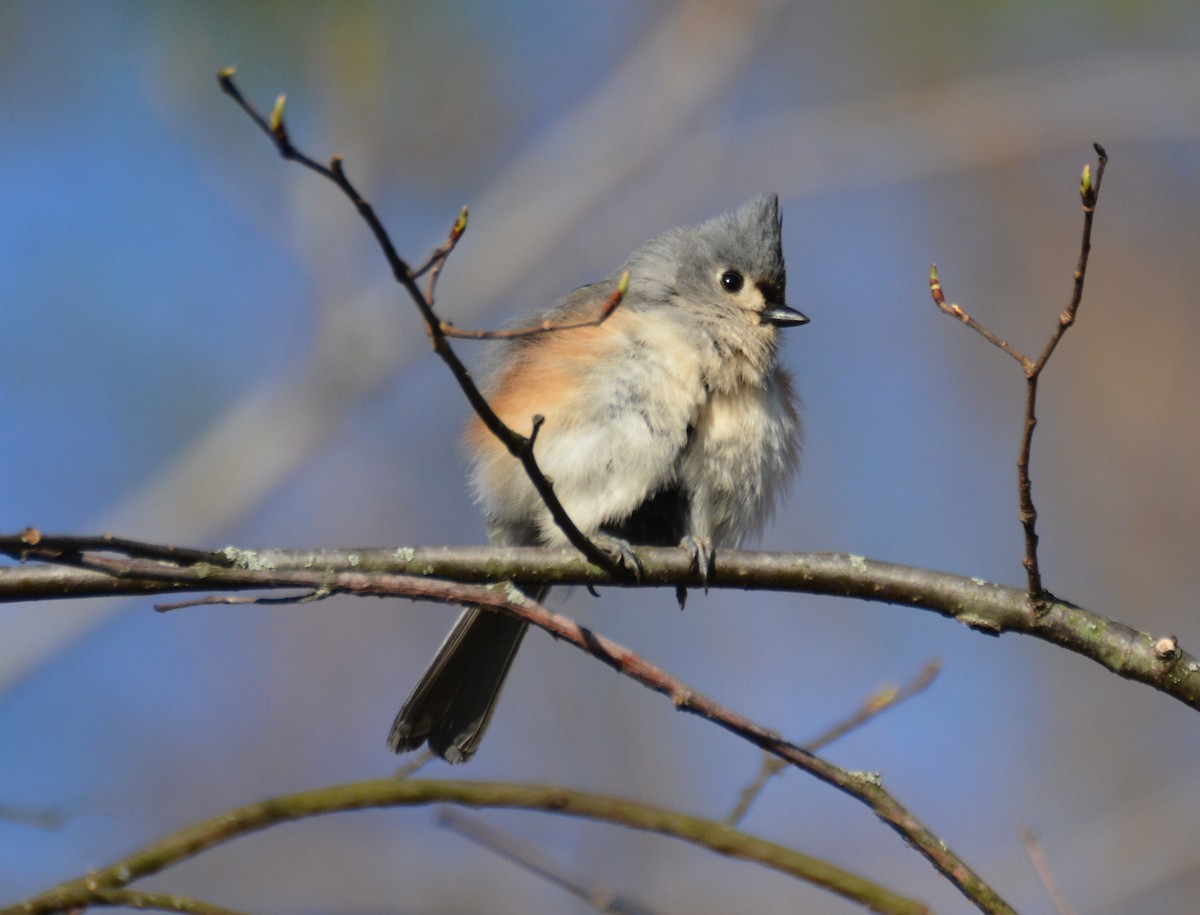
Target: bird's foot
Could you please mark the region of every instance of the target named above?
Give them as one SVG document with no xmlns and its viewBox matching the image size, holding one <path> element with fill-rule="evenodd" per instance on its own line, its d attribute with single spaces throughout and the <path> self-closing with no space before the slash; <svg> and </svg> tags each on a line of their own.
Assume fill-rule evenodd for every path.
<svg viewBox="0 0 1200 915">
<path fill-rule="evenodd" d="M 623 539 L 606 534 L 596 534 L 591 539 L 594 544 L 613 558 L 618 566 L 631 573 L 635 581 L 640 581 L 642 573 L 641 563 L 629 542 Z"/>
<path fill-rule="evenodd" d="M 714 569 L 715 554 L 711 541 L 706 537 L 688 535 L 684 537 L 679 546 L 688 553 L 691 559 L 691 570 L 698 574 L 705 592 L 707 593 L 711 576 Z"/>
</svg>

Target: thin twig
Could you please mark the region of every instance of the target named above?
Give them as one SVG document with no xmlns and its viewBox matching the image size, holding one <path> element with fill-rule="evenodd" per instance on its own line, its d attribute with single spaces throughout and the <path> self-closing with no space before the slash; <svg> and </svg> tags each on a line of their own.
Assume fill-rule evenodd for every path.
<svg viewBox="0 0 1200 915">
<path fill-rule="evenodd" d="M 590 562 L 617 575 L 628 574 L 620 560 L 594 543 L 576 526 L 555 494 L 551 483 L 538 466 L 529 439 L 507 426 L 492 409 L 472 379 L 469 372 L 450 345 L 430 302 L 418 286 L 416 274 L 400 255 L 374 209 L 347 177 L 341 156 L 334 156 L 327 167 L 300 151 L 291 141 L 284 119 L 284 96 L 280 95 L 269 119 L 264 118 L 242 94 L 233 81 L 234 68 L 226 68 L 218 73 L 219 86 L 271 139 L 282 158 L 299 163 L 335 184 L 352 203 L 373 234 L 382 251 L 394 278 L 405 290 L 420 312 L 434 351 L 449 368 L 473 409 L 488 430 L 502 442 L 510 453 L 521 461 L 524 470 L 551 516 L 570 544 L 584 554 Z M 461 217 L 455 228 L 466 223 Z M 429 262 L 438 260 L 436 253 Z"/>
<path fill-rule="evenodd" d="M 941 670 L 941 662 L 935 659 L 926 663 L 913 679 L 899 687 L 890 684 L 875 691 L 858 710 L 817 737 L 802 746 L 807 752 L 815 752 L 867 723 L 884 712 L 898 705 L 928 688 Z M 734 827 L 740 823 L 766 786 L 769 780 L 786 768 L 786 763 L 774 756 L 765 753 L 758 775 L 739 793 L 739 800 L 723 822 Z"/>
<path fill-rule="evenodd" d="M 1082 297 L 1090 251 L 1093 220 L 1101 182 L 1107 162 L 1107 153 L 1101 145 L 1093 144 L 1099 160 L 1094 183 L 1091 179 L 1090 164 L 1085 164 L 1082 173 L 1080 192 L 1084 212 L 1078 265 L 1075 270 L 1072 295 L 1067 307 L 1061 314 L 1049 341 L 1034 366 L 1027 370 L 1025 423 L 1019 455 L 1017 460 L 1020 514 L 1025 540 L 1025 555 L 1023 561 L 1027 574 L 1029 594 L 1037 609 L 1041 610 L 1045 603 L 1043 599 L 1045 592 L 1038 557 L 1039 536 L 1036 529 L 1037 513 L 1032 494 L 1032 485 L 1029 468 L 1033 434 L 1037 424 L 1036 407 L 1039 380 L 1042 372 L 1065 332 L 1074 322 Z"/>
<path fill-rule="evenodd" d="M 1037 362 L 1033 374 L 1040 373 L 1056 348 L 1067 328 L 1073 324 L 1081 302 L 1091 248 L 1091 235 L 1096 205 L 1108 159 L 1106 150 L 1098 143 L 1094 143 L 1093 147 L 1098 157 L 1097 169 L 1093 181 L 1090 164 L 1084 164 L 1081 177 L 1080 193 L 1083 210 L 1083 219 L 1079 260 L 1073 276 L 1073 292 L 1067 307 L 1060 316 L 1059 322 Z"/>
<path fill-rule="evenodd" d="M 442 267 L 459 242 L 467 227 L 469 216 L 468 207 L 464 205 L 451 228 L 446 240 L 433 251 L 424 263 L 412 271 L 412 277 L 416 280 L 430 270 L 437 271 Z M 431 277 L 431 283 L 425 295 L 426 300 L 431 306 L 434 301 L 433 291 L 436 284 Z"/>
<path fill-rule="evenodd" d="M 393 774 L 392 778 L 403 780 L 411 777 L 435 759 L 432 752 L 426 747 L 411 755 Z"/>
<path fill-rule="evenodd" d="M 990 343 L 1015 359 L 1026 373 L 1031 369 L 1032 364 L 1026 356 L 1010 344 L 982 325 L 957 304 L 946 303 L 936 264 L 932 264 L 929 276 L 930 291 L 934 302 L 942 312 L 955 318 L 982 336 Z"/>
<path fill-rule="evenodd" d="M 653 915 L 652 909 L 622 897 L 606 889 L 587 885 L 566 873 L 564 869 L 529 844 L 473 817 L 468 816 L 452 808 L 438 811 L 438 824 L 473 842 L 481 847 L 574 896 L 596 911 L 621 915 Z"/>
<path fill-rule="evenodd" d="M 884 686 L 870 697 L 857 712 L 843 721 L 832 726 L 825 732 L 805 745 L 807 749 L 814 752 L 847 735 L 886 711 L 921 693 L 931 685 L 941 671 L 941 661 L 934 659 L 927 662 L 911 680 L 899 687 L 893 686 Z"/>
<path fill-rule="evenodd" d="M 1023 829 L 1020 833 L 1021 841 L 1039 879 L 1058 915 L 1076 915 L 1075 911 L 1071 906 L 1059 887 L 1049 866 L 1039 842 L 1031 829 Z"/>
<path fill-rule="evenodd" d="M 101 553 L 113 553 L 130 557 L 156 560 L 184 567 L 200 565 L 230 566 L 233 562 L 225 553 L 199 550 L 118 537 L 110 533 L 95 535 L 47 535 L 35 527 L 27 527 L 15 536 L 5 536 L 6 546 L 4 552 L 16 559 L 35 558 L 49 561 L 57 554 L 59 560 L 74 564 L 73 558 L 88 552 Z"/>
<path fill-rule="evenodd" d="M 40 809 L 29 807 L 21 807 L 5 804 L 0 804 L 0 822 L 25 826 L 51 831 L 60 829 L 68 820 L 68 814 L 52 809 Z"/>
<path fill-rule="evenodd" d="M 429 279 L 424 296 L 425 300 L 432 310 L 435 303 L 436 286 L 442 270 L 450 255 L 457 246 L 458 242 L 466 230 L 468 219 L 468 208 L 463 206 L 445 241 L 434 251 L 423 265 L 415 270 L 413 274 L 414 279 L 418 278 L 429 270 Z"/>
<path fill-rule="evenodd" d="M 493 331 L 460 329 L 447 322 L 442 322 L 441 329 L 449 337 L 483 340 L 513 339 L 536 336 L 555 332 L 600 326 L 613 314 L 627 293 L 629 273 L 625 271 L 595 318 L 574 322 L 558 324 L 548 320 L 529 326 L 519 328 Z"/>
<path fill-rule="evenodd" d="M 1044 586 L 1038 558 L 1037 512 L 1032 497 L 1032 485 L 1029 468 L 1033 434 L 1037 424 L 1036 405 L 1040 375 L 1067 330 L 1074 322 L 1081 302 L 1091 246 L 1092 226 L 1101 183 L 1108 159 L 1105 149 L 1098 143 L 1093 145 L 1099 160 L 1093 179 L 1090 163 L 1084 165 L 1081 178 L 1080 193 L 1084 213 L 1079 256 L 1070 301 L 1061 313 L 1049 340 L 1035 362 L 980 324 L 958 305 L 947 304 L 935 264 L 930 272 L 930 291 L 934 302 L 941 311 L 956 318 L 983 336 L 992 344 L 1015 359 L 1021 366 L 1026 378 L 1026 396 L 1023 432 L 1017 461 L 1018 481 L 1019 515 L 1023 530 L 1025 547 L 1022 564 L 1026 571 L 1029 597 L 1038 612 L 1043 612 L 1050 601 Z"/>
</svg>

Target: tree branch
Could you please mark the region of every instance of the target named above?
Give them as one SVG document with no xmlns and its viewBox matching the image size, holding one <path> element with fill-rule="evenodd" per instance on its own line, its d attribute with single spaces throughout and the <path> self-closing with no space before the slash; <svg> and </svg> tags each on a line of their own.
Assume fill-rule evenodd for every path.
<svg viewBox="0 0 1200 915">
<path fill-rule="evenodd" d="M 83 550 L 78 546 L 97 538 L 41 537 L 50 552 L 42 554 L 17 535 L 0 535 L 0 554 L 72 565 L 0 568 L 0 603 L 54 598 L 279 589 L 321 590 L 364 596 L 393 596 L 453 603 L 472 600 L 470 584 L 515 580 L 530 584 L 569 584 L 629 586 L 633 583 L 593 565 L 572 551 L 536 548 L 446 547 L 311 551 L 225 549 L 214 554 L 221 564 L 174 565 L 158 560 L 113 557 Z M 708 587 L 824 594 L 930 610 L 987 634 L 1018 633 L 1044 640 L 1090 659 L 1124 678 L 1144 683 L 1200 711 L 1200 662 L 1168 636 L 1156 637 L 1063 600 L 1048 597 L 1041 607 L 1031 607 L 1027 592 L 978 579 L 888 563 L 847 554 L 722 551 Z M 699 586 L 687 552 L 675 548 L 641 548 L 642 585 L 656 587 Z"/>
<path fill-rule="evenodd" d="M 0 909 L 0 915 L 50 915 L 104 901 L 102 896 L 233 839 L 282 823 L 330 813 L 445 803 L 467 807 L 538 810 L 605 822 L 677 838 L 729 857 L 747 860 L 815 884 L 876 911 L 916 915 L 929 911 L 923 904 L 898 895 L 859 876 L 793 850 L 698 817 L 615 798 L 551 786 L 480 782 L 383 779 L 340 785 L 282 796 L 233 810 L 175 832 L 114 863 L 13 906 Z"/>
</svg>

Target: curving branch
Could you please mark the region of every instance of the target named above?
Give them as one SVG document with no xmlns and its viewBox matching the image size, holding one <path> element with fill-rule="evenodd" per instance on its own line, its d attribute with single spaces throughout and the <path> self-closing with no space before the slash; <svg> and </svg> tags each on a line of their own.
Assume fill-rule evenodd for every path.
<svg viewBox="0 0 1200 915">
<path fill-rule="evenodd" d="M 697 816 L 562 787 L 485 782 L 382 779 L 327 787 L 274 798 L 229 811 L 166 836 L 120 860 L 15 905 L 0 909 L 0 915 L 48 915 L 105 903 L 112 897 L 131 899 L 124 887 L 233 839 L 283 823 L 319 815 L 359 810 L 419 806 L 437 803 L 467 807 L 539 810 L 614 824 L 676 838 L 730 857 L 750 861 L 817 885 L 878 912 L 917 915 L 929 912 L 923 904 L 899 895 L 856 874 L 788 848 Z M 177 908 L 169 911 L 217 912 L 218 910 Z"/>
</svg>

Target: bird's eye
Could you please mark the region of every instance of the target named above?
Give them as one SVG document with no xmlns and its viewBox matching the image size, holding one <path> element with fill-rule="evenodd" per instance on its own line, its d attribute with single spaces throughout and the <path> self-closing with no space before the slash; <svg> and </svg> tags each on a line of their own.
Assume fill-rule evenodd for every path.
<svg viewBox="0 0 1200 915">
<path fill-rule="evenodd" d="M 733 270 L 730 270 L 723 273 L 720 278 L 720 283 L 725 291 L 732 294 L 740 291 L 743 287 L 744 283 L 744 279 L 741 273 Z"/>
</svg>

